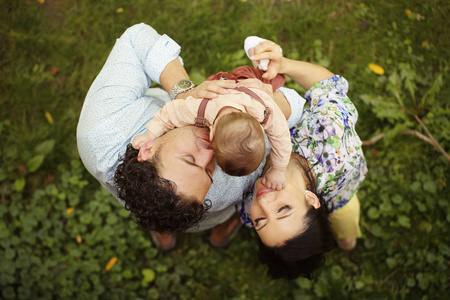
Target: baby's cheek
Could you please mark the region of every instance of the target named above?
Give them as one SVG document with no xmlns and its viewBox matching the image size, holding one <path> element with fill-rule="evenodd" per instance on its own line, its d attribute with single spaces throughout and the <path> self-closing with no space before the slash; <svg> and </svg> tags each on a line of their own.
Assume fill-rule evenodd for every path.
<svg viewBox="0 0 450 300">
<path fill-rule="evenodd" d="M 213 125 L 211 126 L 209 126 L 210 131 L 210 135 L 209 137 L 210 141 L 213 141 L 214 135 L 215 130 Z"/>
</svg>

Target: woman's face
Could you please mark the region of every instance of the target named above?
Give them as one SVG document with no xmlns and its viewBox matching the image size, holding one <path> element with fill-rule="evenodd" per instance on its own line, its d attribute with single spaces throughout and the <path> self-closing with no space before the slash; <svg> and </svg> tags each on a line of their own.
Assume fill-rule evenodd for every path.
<svg viewBox="0 0 450 300">
<path fill-rule="evenodd" d="M 286 173 L 287 180 L 287 184 L 286 188 L 279 191 L 265 188 L 262 184 L 260 179 L 255 183 L 254 196 L 251 207 L 250 214 L 257 232 L 262 241 L 265 245 L 270 247 L 282 245 L 285 241 L 290 239 L 299 234 L 303 231 L 303 223 L 306 212 L 312 207 L 319 208 L 320 204 L 317 198 L 312 192 L 305 192 L 305 185 L 302 174 L 291 160 Z"/>
</svg>

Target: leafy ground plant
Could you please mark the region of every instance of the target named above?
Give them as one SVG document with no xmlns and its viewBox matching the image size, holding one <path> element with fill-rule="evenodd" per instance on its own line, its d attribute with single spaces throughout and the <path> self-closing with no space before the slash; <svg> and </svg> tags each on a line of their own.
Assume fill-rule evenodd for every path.
<svg viewBox="0 0 450 300">
<path fill-rule="evenodd" d="M 449 231 L 449 162 L 445 154 L 449 152 L 449 113 L 448 62 L 450 43 L 448 16 L 450 5 L 442 1 L 301 1 L 297 0 L 157 1 L 140 1 L 6 0 L 0 10 L 0 77 L 0 131 L 2 138 L 0 145 L 0 298 L 5 299 L 395 299 L 444 299 L 448 291 Z M 326 264 L 314 274 L 313 280 L 299 279 L 293 281 L 273 280 L 265 275 L 265 268 L 258 263 L 255 232 L 242 230 L 227 250 L 212 249 L 206 241 L 209 232 L 180 235 L 176 251 L 162 254 L 152 243 L 148 233 L 138 230 L 127 213 L 85 170 L 78 156 L 75 139 L 76 124 L 87 90 L 102 66 L 115 40 L 127 27 L 142 21 L 169 35 L 181 45 L 185 66 L 194 80 L 199 82 L 212 72 L 229 71 L 239 65 L 249 63 L 242 50 L 243 41 L 247 35 L 258 35 L 280 43 L 287 57 L 309 61 L 325 66 L 349 79 L 351 97 L 359 112 L 358 133 L 366 142 L 364 148 L 370 172 L 360 191 L 363 237 L 351 254 L 336 249 L 328 255 Z M 288 80 L 287 85 L 302 92 L 296 84 Z"/>
</svg>

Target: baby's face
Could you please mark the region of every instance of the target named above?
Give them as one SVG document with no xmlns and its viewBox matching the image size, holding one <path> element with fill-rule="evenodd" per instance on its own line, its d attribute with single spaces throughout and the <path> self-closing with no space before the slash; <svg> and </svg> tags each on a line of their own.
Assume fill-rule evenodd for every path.
<svg viewBox="0 0 450 300">
<path fill-rule="evenodd" d="M 209 138 L 211 142 L 213 141 L 215 132 L 215 128 L 214 123 L 213 125 L 209 126 L 210 132 Z"/>
</svg>

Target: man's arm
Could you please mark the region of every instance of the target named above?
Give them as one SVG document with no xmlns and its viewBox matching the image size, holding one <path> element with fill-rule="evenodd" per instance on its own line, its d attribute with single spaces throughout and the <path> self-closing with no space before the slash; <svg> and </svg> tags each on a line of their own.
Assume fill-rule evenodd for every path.
<svg viewBox="0 0 450 300">
<path fill-rule="evenodd" d="M 160 77 L 167 64 L 177 59 L 181 48 L 166 35 L 160 35 L 152 28 L 145 24 L 139 24 L 128 28 L 116 42 L 105 64 L 90 88 L 83 106 L 77 129 L 77 143 L 80 156 L 84 164 L 91 174 L 105 186 L 111 193 L 115 194 L 113 179 L 119 156 L 135 134 L 142 130 L 149 119 L 161 106 L 161 101 L 153 101 L 154 98 L 144 97 L 152 81 L 159 83 Z"/>
<path fill-rule="evenodd" d="M 160 77 L 160 83 L 163 88 L 170 94 L 174 85 L 180 80 L 183 79 L 189 79 L 189 76 L 181 63 L 178 59 L 176 59 L 167 64 Z"/>
<path fill-rule="evenodd" d="M 128 106 L 130 101 L 134 101 L 140 99 L 145 93 L 149 87 L 152 81 L 160 83 L 161 74 L 166 73 L 166 68 L 168 64 L 175 65 L 175 60 L 177 63 L 178 76 L 183 78 L 187 75 L 177 58 L 180 52 L 181 47 L 166 35 L 160 35 L 151 27 L 145 24 L 138 24 L 127 29 L 124 33 L 117 41 L 101 71 L 90 88 L 86 101 L 89 101 L 100 102 L 110 101 L 115 98 L 119 102 L 128 102 L 123 104 Z"/>
</svg>

